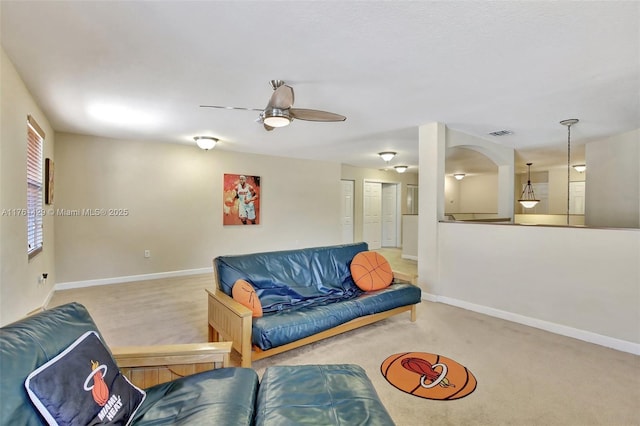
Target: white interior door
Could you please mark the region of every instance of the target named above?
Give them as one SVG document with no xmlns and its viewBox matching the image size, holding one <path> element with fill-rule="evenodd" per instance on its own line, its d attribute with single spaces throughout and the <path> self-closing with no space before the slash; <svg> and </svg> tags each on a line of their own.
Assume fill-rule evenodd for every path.
<svg viewBox="0 0 640 426">
<path fill-rule="evenodd" d="M 576 215 L 584 214 L 585 208 L 585 181 L 575 181 L 570 183 L 569 210 L 570 214 L 578 214 Z"/>
<path fill-rule="evenodd" d="M 397 184 L 382 184 L 382 247 L 397 247 L 397 210 L 398 205 L 397 200 Z"/>
<path fill-rule="evenodd" d="M 363 225 L 363 240 L 368 243 L 369 249 L 372 250 L 381 248 L 381 230 L 382 226 L 381 221 L 382 191 L 382 184 L 378 182 L 364 182 L 364 195 L 363 212 L 364 216 Z"/>
<path fill-rule="evenodd" d="M 354 242 L 354 222 L 353 218 L 354 208 L 354 181 L 350 180 L 342 180 L 341 183 L 342 187 L 341 202 L 341 224 L 342 244 L 349 244 Z"/>
</svg>

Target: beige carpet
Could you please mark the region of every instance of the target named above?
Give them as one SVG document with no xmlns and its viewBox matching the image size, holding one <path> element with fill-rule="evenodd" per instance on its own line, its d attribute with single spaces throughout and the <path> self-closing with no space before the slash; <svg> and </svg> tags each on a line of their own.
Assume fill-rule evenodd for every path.
<svg viewBox="0 0 640 426">
<path fill-rule="evenodd" d="M 353 363 L 364 366 L 391 415 L 399 426 L 428 425 L 598 425 L 615 426 L 640 425 L 640 357 L 441 304 L 424 302 L 418 308 L 418 321 L 412 324 L 407 313 L 364 328 L 254 363 L 260 376 L 269 365 Z M 204 275 L 62 291 L 55 294 L 49 306 L 54 306 L 73 300 L 86 304 L 110 346 L 138 344 L 193 342 L 206 339 L 206 299 L 204 288 L 212 285 L 210 276 Z M 456 401 L 432 401 L 406 394 L 391 386 L 380 374 L 380 364 L 388 355 L 405 351 L 430 352 L 452 358 L 469 368 L 478 380 L 477 388 L 471 395 Z"/>
</svg>

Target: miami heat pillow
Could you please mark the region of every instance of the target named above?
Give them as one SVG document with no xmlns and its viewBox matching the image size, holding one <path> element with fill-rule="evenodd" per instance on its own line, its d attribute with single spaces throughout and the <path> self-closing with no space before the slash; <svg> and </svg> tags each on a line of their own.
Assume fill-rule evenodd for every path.
<svg viewBox="0 0 640 426">
<path fill-rule="evenodd" d="M 31 373 L 24 382 L 29 397 L 44 419 L 51 425 L 128 425 L 136 411 L 145 398 L 146 393 L 133 385 L 120 372 L 111 355 L 95 332 L 91 331 L 84 334 L 57 356 Z"/>
</svg>

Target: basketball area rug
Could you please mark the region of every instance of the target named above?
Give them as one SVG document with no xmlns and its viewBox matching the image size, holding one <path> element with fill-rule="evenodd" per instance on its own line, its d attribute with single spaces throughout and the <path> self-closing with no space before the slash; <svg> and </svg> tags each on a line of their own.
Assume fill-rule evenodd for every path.
<svg viewBox="0 0 640 426">
<path fill-rule="evenodd" d="M 465 367 L 453 360 L 439 355 L 421 352 L 407 352 L 391 355 L 381 363 L 381 373 L 391 385 L 402 391 L 422 398 L 436 400 L 453 400 L 462 398 L 470 394 L 476 389 L 477 383 L 475 376 Z"/>
</svg>

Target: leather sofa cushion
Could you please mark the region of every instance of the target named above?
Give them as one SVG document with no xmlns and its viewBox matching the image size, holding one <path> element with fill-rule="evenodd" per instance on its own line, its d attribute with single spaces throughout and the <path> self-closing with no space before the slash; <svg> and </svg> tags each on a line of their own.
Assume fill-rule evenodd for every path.
<svg viewBox="0 0 640 426">
<path fill-rule="evenodd" d="M 206 371 L 146 389 L 147 397 L 136 414 L 132 425 L 173 425 L 177 424 L 190 425 L 227 425 L 232 426 L 251 425 L 253 421 L 256 397 L 258 390 L 258 377 L 254 369 L 234 367 Z"/>
<path fill-rule="evenodd" d="M 421 291 L 419 287 L 405 283 L 396 283 L 384 289 L 370 292 L 362 293 L 355 298 L 321 305 L 307 306 L 274 313 L 258 318 L 254 318 L 252 322 L 252 343 L 262 349 L 266 350 L 299 340 L 362 316 L 381 312 L 393 309 L 397 307 L 419 303 L 421 299 Z"/>
<path fill-rule="evenodd" d="M 265 426 L 299 425 L 304 424 L 331 425 L 354 425 L 385 426 L 395 424 L 380 400 L 371 381 L 362 367 L 352 364 L 273 366 L 266 369 L 259 388 L 256 413 L 256 425 Z"/>
</svg>

